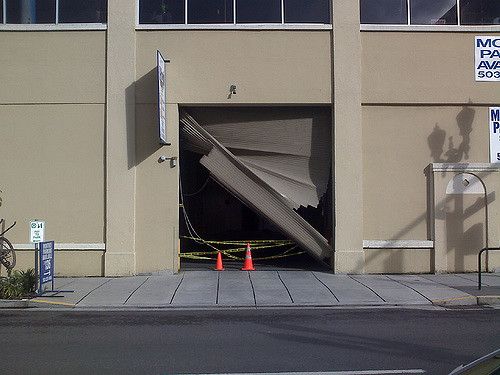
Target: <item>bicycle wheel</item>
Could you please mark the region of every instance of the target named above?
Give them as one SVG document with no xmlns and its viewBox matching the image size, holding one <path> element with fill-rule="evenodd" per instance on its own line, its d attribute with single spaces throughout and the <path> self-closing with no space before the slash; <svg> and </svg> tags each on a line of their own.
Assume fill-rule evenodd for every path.
<svg viewBox="0 0 500 375">
<path fill-rule="evenodd" d="M 13 269 L 15 267 L 16 261 L 16 257 L 14 249 L 12 245 L 9 240 L 8 240 L 4 237 L 0 237 L 0 262 L 9 270 Z"/>
</svg>

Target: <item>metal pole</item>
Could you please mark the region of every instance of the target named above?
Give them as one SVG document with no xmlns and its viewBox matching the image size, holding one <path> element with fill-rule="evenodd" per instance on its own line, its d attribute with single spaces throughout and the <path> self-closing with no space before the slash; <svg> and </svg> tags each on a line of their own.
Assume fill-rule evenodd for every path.
<svg viewBox="0 0 500 375">
<path fill-rule="evenodd" d="M 39 294 L 40 283 L 39 282 L 39 276 L 38 257 L 38 243 L 35 243 L 35 267 L 36 285 L 36 293 Z"/>
</svg>

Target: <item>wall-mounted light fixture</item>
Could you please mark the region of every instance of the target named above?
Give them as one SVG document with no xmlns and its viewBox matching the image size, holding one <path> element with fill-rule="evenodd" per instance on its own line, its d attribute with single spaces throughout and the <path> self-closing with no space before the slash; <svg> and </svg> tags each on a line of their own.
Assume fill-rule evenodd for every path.
<svg viewBox="0 0 500 375">
<path fill-rule="evenodd" d="M 160 156 L 158 160 L 158 163 L 162 163 L 168 160 L 170 160 L 170 167 L 173 168 L 177 165 L 177 157 L 175 156 L 172 157 Z"/>
<path fill-rule="evenodd" d="M 229 99 L 233 96 L 231 95 L 236 95 L 236 91 L 237 87 L 235 84 L 231 84 L 229 89 L 229 93 L 228 98 Z"/>
</svg>

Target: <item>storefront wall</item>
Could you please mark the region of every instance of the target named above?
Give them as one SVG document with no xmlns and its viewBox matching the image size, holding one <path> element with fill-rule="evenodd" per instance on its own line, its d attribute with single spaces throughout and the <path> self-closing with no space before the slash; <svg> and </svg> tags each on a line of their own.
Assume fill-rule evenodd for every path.
<svg viewBox="0 0 500 375">
<path fill-rule="evenodd" d="M 8 233 L 8 237 L 18 251 L 18 269 L 33 267 L 33 251 L 29 250 L 29 221 L 36 218 L 46 221 L 46 238 L 58 242 L 58 249 L 71 251 L 57 252 L 58 274 L 100 275 L 102 271 L 102 256 L 104 247 L 104 177 L 105 61 L 105 33 L 97 31 L 87 32 L 8 32 L 2 31 L 0 35 L 1 64 L 0 75 L 0 116 L 1 128 L 0 145 L 1 155 L 0 162 L 1 178 L 0 185 L 2 204 L 0 216 L 6 219 L 7 225 L 17 220 L 17 225 Z M 74 250 L 79 250 L 79 261 L 75 261 Z"/>
<path fill-rule="evenodd" d="M 434 254 L 429 258 L 429 249 L 420 244 L 428 240 L 443 240 L 437 237 L 450 236 L 450 228 L 445 232 L 434 231 L 428 200 L 432 192 L 428 187 L 429 176 L 424 172 L 429 163 L 485 163 L 489 162 L 488 107 L 499 103 L 498 84 L 494 82 L 474 82 L 474 36 L 486 33 L 392 32 L 362 32 L 363 52 L 363 84 L 362 88 L 363 120 L 364 240 L 376 240 L 407 241 L 408 247 L 383 251 L 376 249 L 365 250 L 367 269 L 379 272 L 435 272 Z M 455 271 L 450 262 L 450 267 L 439 271 Z M 456 233 L 457 238 L 465 238 L 463 233 Z M 386 262 L 388 267 L 381 266 L 381 262 Z M 483 216 L 478 216 L 476 220 L 484 220 Z M 402 253 L 412 254 L 401 258 Z M 477 254 L 480 248 L 472 250 Z"/>
</svg>

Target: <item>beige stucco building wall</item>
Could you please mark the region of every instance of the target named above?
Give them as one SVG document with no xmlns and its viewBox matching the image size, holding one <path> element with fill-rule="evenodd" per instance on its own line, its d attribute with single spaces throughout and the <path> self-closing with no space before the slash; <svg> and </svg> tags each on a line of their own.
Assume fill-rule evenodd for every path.
<svg viewBox="0 0 500 375">
<path fill-rule="evenodd" d="M 489 159 L 488 107 L 500 103 L 498 84 L 494 82 L 476 82 L 474 78 L 474 37 L 479 34 L 472 32 L 457 33 L 449 32 L 381 32 L 367 31 L 362 33 L 363 52 L 362 63 L 364 215 L 364 240 L 408 240 L 418 242 L 433 240 L 442 241 L 446 234 L 446 228 L 441 228 L 435 233 L 428 200 L 432 193 L 428 187 L 429 177 L 424 171 L 430 163 L 487 163 Z M 411 248 L 404 249 L 370 249 L 365 251 L 366 268 L 372 272 L 415 272 L 454 271 L 454 266 L 436 269 L 434 248 Z M 467 241 L 467 234 L 456 233 L 457 237 Z M 453 173 L 447 173 L 446 178 L 453 179 Z M 475 220 L 484 221 L 484 216 L 478 216 Z M 469 249 L 476 254 L 481 248 Z M 469 258 L 468 271 L 472 270 Z"/>
<path fill-rule="evenodd" d="M 46 220 L 46 237 L 75 250 L 81 250 L 75 259 L 75 252 L 60 252 L 58 273 L 97 275 L 101 273 L 102 263 L 102 250 L 88 252 L 78 244 L 92 244 L 103 250 L 104 245 L 104 131 L 105 109 L 105 32 L 2 32 L 0 34 L 0 83 L 0 121 L 1 125 L 0 148 L 0 185 L 2 204 L 0 217 L 6 218 L 7 224 L 17 221 L 17 225 L 9 233 L 8 237 L 18 248 L 18 264 L 21 269 L 33 265 L 33 252 L 28 250 L 29 221 L 36 218 Z"/>
<path fill-rule="evenodd" d="M 19 222 L 8 236 L 18 247 L 19 269 L 32 265 L 33 253 L 28 245 L 28 220 L 38 218 L 47 221 L 47 238 L 58 242 L 57 273 L 67 275 L 125 275 L 179 270 L 179 202 L 178 189 L 179 163 L 170 161 L 179 157 L 178 123 L 180 107 L 206 105 L 227 106 L 250 105 L 332 105 L 333 248 L 332 269 L 336 272 L 429 272 L 449 270 L 450 249 L 441 242 L 450 235 L 433 214 L 434 201 L 442 192 L 433 190 L 454 173 L 428 175 L 425 171 L 430 163 L 484 163 L 488 162 L 487 107 L 500 104 L 498 83 L 473 81 L 474 32 L 405 32 L 360 31 L 358 2 L 333 2 L 332 29 L 304 30 L 136 30 L 136 3 L 109 0 L 107 31 L 0 31 L 0 123 L 1 217 Z M 168 137 L 171 145 L 160 145 L 157 138 L 156 49 L 171 61 L 167 66 Z M 498 227 L 490 222 L 490 245 L 498 245 Z M 229 96 L 229 86 L 237 85 L 237 95 Z M 488 185 L 494 190 L 499 186 L 493 177 Z"/>
</svg>

